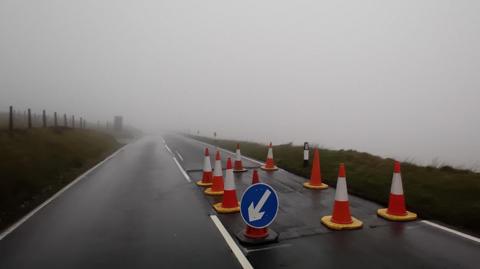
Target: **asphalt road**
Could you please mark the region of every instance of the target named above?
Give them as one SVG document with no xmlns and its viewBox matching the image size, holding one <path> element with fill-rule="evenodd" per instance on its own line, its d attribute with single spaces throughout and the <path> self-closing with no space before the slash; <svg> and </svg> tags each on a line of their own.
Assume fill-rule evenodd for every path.
<svg viewBox="0 0 480 269">
<path fill-rule="evenodd" d="M 0 241 L 0 269 L 42 268 L 196 268 L 200 265 L 208 265 L 213 268 L 242 268 L 209 216 L 211 209 L 201 193 L 197 191 L 196 187 L 185 179 L 159 137 L 148 137 L 127 146 L 115 156 L 40 210 L 24 223 Z"/>
<path fill-rule="evenodd" d="M 356 231 L 330 231 L 320 223 L 320 217 L 331 213 L 334 194 L 333 187 L 321 192 L 304 189 L 301 184 L 306 180 L 282 170 L 273 173 L 260 171 L 261 181 L 268 183 L 278 192 L 280 203 L 279 215 L 270 228 L 280 233 L 279 243 L 255 247 L 244 247 L 227 238 L 245 228 L 239 214 L 218 216 L 226 230 L 224 235 L 209 215 L 215 214 L 210 205 L 219 198 L 206 197 L 194 183 L 201 175 L 204 144 L 181 136 L 167 135 L 163 138 L 158 136 L 147 137 L 127 146 L 112 158 L 94 170 L 32 216 L 10 233 L 0 240 L 0 268 L 247 268 L 249 263 L 256 268 L 477 268 L 480 263 L 480 243 L 430 225 L 422 221 L 395 223 L 378 218 L 375 213 L 379 205 L 350 195 L 352 215 L 364 221 L 364 228 Z M 250 185 L 251 175 L 250 171 L 236 176 L 238 196 Z M 244 166 L 259 167 L 259 162 L 244 160 Z M 223 151 L 223 160 L 234 155 Z M 242 257 L 249 260 L 242 263 Z M 209 146 L 212 153 L 214 148 Z"/>
</svg>

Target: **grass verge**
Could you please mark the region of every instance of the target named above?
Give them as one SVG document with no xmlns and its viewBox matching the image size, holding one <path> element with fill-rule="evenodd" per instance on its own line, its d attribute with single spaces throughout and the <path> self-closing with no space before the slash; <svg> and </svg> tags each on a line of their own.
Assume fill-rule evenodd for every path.
<svg viewBox="0 0 480 269">
<path fill-rule="evenodd" d="M 409 163 L 402 163 L 402 177 L 408 210 L 418 213 L 421 218 L 428 219 L 434 219 L 476 235 L 480 235 L 480 174 L 467 170 L 456 169 L 449 166 L 445 166 L 438 168 L 427 166 L 420 166 Z M 359 196 L 378 203 L 387 206 L 393 170 L 394 159 L 383 158 L 366 153 L 349 150 L 336 150 L 320 149 L 322 179 L 328 184 L 335 187 L 339 162 L 344 162 L 347 170 L 347 178 L 349 193 Z M 278 166 L 297 175 L 308 178 L 310 174 L 310 168 L 303 168 L 303 146 L 296 146 L 289 144 L 273 146 L 275 160 Z M 242 154 L 260 160 L 265 160 L 267 153 L 267 146 L 249 142 L 229 140 L 216 140 L 204 137 L 193 136 L 193 138 L 230 150 L 234 151 L 237 143 L 241 144 Z M 314 156 L 310 156 L 311 161 Z"/>
<path fill-rule="evenodd" d="M 85 171 L 106 157 L 121 146 L 113 137 L 96 131 L 64 128 L 40 128 L 42 129 L 16 130 L 11 133 L 0 129 L 0 230 L 2 230 L 33 209 Z"/>
</svg>

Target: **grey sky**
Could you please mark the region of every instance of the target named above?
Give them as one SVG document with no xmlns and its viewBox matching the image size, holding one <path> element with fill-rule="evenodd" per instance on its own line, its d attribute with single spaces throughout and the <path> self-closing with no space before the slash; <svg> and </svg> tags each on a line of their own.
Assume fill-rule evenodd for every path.
<svg viewBox="0 0 480 269">
<path fill-rule="evenodd" d="M 266 142 L 313 141 L 330 148 L 353 148 L 403 160 L 409 158 L 428 164 L 434 159 L 468 167 L 480 167 L 479 117 L 480 79 L 480 1 L 160 1 L 46 1 L 0 0 L 0 109 L 5 110 L 10 103 L 18 107 L 45 108 L 62 112 L 80 114 L 91 120 L 111 118 L 114 114 L 123 114 L 130 123 L 152 131 L 165 128 L 200 130 L 204 134 L 216 130 L 221 136 Z"/>
</svg>

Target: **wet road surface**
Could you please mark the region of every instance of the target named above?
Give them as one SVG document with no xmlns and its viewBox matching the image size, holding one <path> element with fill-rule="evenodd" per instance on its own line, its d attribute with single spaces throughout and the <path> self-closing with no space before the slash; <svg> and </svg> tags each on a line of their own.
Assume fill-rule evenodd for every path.
<svg viewBox="0 0 480 269">
<path fill-rule="evenodd" d="M 216 215 L 210 205 L 221 199 L 204 196 L 202 190 L 193 183 L 200 179 L 203 160 L 203 148 L 208 145 L 212 154 L 215 147 L 188 138 L 175 135 L 145 137 L 127 146 L 112 158 L 60 195 L 0 241 L 0 268 L 238 268 L 245 267 L 212 220 L 211 215 Z M 434 227 L 421 221 L 402 223 L 390 222 L 377 217 L 375 212 L 379 205 L 354 196 L 350 196 L 351 214 L 364 222 L 363 230 L 333 232 L 320 223 L 321 216 L 331 214 L 335 188 L 322 191 L 306 190 L 302 185 L 305 179 L 281 170 L 272 173 L 259 170 L 261 181 L 271 185 L 279 194 L 280 206 L 277 218 L 270 227 L 281 234 L 278 243 L 254 247 L 244 247 L 234 241 L 230 242 L 240 249 L 240 256 L 246 257 L 254 268 L 467 268 L 477 268 L 480 263 L 480 243 Z M 239 214 L 227 215 L 218 214 L 220 221 L 232 237 L 245 227 Z M 238 198 L 250 184 L 252 170 L 235 176 Z M 244 159 L 244 167 L 259 167 L 258 161 Z M 234 157 L 232 153 L 222 151 L 223 166 L 227 157 Z"/>
<path fill-rule="evenodd" d="M 0 241 L 0 269 L 44 268 L 196 268 L 200 265 L 208 265 L 214 268 L 242 268 L 228 247 L 209 216 L 211 209 L 194 185 L 186 181 L 159 137 L 148 137 L 127 146 L 114 157 L 88 175 L 42 209 L 15 230 Z"/>
</svg>

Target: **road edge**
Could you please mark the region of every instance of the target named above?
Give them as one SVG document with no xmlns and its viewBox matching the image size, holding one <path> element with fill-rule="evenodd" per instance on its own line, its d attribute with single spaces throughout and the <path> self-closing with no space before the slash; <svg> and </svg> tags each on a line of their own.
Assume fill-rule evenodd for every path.
<svg viewBox="0 0 480 269">
<path fill-rule="evenodd" d="M 103 160 L 76 178 L 68 184 L 54 194 L 46 200 L 41 204 L 32 210 L 24 216 L 19 220 L 4 230 L 0 234 L 0 241 L 2 240 L 20 226 L 33 216 L 39 211 L 57 198 L 64 192 L 86 177 L 92 172 L 107 162 L 125 149 L 130 143 L 121 147 L 114 152 Z"/>
</svg>

